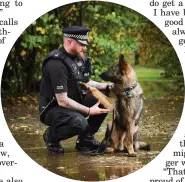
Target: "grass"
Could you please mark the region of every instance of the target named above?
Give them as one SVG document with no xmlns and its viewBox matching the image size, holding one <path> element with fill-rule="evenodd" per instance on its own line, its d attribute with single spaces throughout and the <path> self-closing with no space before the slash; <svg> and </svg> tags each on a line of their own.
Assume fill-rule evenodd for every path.
<svg viewBox="0 0 185 182">
<path fill-rule="evenodd" d="M 135 68 L 134 66 L 135 72 L 136 70 L 137 76 L 139 81 L 150 81 L 171 82 L 182 81 L 183 83 L 183 76 L 175 76 L 167 78 L 166 78 L 163 76 L 161 76 L 161 73 L 164 73 L 164 70 L 162 69 L 149 68 L 141 67 L 136 66 Z"/>
<path fill-rule="evenodd" d="M 172 95 L 184 95 L 184 87 L 183 76 L 175 76 L 167 78 L 166 78 L 160 75 L 165 71 L 163 69 L 147 68 L 135 66 L 134 68 L 137 74 L 138 79 L 143 89 L 145 98 L 155 98 L 164 97 Z"/>
</svg>

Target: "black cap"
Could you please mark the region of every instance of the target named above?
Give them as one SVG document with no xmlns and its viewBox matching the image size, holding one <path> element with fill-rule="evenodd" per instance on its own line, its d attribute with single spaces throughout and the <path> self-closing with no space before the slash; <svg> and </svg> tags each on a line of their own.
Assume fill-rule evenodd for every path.
<svg viewBox="0 0 185 182">
<path fill-rule="evenodd" d="M 90 29 L 85 27 L 79 26 L 71 26 L 63 28 L 63 32 L 65 37 L 73 38 L 74 39 L 82 44 L 86 45 L 90 44 L 88 42 L 88 32 L 90 32 Z"/>
</svg>

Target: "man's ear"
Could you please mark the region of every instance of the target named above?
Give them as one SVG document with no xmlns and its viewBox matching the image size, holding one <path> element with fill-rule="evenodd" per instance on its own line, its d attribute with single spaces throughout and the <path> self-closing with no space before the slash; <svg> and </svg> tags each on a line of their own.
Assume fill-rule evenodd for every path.
<svg viewBox="0 0 185 182">
<path fill-rule="evenodd" d="M 72 45 L 72 41 L 74 41 L 70 38 L 67 38 L 67 41 L 68 45 Z"/>
</svg>

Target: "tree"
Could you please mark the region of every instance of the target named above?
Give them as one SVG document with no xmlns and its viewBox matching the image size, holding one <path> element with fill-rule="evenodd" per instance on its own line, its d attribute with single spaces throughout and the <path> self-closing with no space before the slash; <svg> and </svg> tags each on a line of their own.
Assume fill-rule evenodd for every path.
<svg viewBox="0 0 185 182">
<path fill-rule="evenodd" d="M 99 74 L 109 66 L 117 61 L 120 53 L 124 53 L 125 57 L 129 60 L 135 56 L 135 62 L 140 64 L 145 63 L 145 64 L 152 63 L 152 65 L 159 65 L 165 68 L 166 75 L 171 76 L 175 74 L 182 74 L 180 64 L 177 64 L 178 58 L 173 48 L 168 40 L 162 32 L 149 20 L 138 13 L 126 7 L 111 3 L 96 1 L 85 1 L 65 5 L 46 13 L 30 25 L 22 34 L 18 39 L 10 52 L 4 68 L 2 83 L 2 90 L 9 90 L 12 92 L 30 92 L 34 90 L 34 87 L 41 77 L 41 72 L 42 62 L 48 53 L 48 52 L 61 46 L 63 42 L 61 28 L 72 25 L 81 25 L 89 27 L 91 30 L 89 37 L 90 44 L 88 49 L 93 59 L 94 70 L 92 77 L 94 79 L 99 80 Z"/>
</svg>

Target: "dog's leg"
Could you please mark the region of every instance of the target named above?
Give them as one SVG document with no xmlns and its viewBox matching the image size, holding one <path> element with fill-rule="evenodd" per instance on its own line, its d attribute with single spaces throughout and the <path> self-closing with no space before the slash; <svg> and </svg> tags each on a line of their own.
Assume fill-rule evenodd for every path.
<svg viewBox="0 0 185 182">
<path fill-rule="evenodd" d="M 141 97 L 140 103 L 138 100 L 139 106 L 138 110 L 135 116 L 135 124 L 134 139 L 134 149 L 136 152 L 139 148 L 141 150 L 145 150 L 149 151 L 151 147 L 150 148 L 150 144 L 144 142 L 140 142 L 139 139 L 139 129 L 140 119 L 143 109 L 143 101 Z"/>
<path fill-rule="evenodd" d="M 109 153 L 111 153 L 117 151 L 123 151 L 124 149 L 124 142 L 123 144 L 126 134 L 127 133 L 117 130 L 116 126 L 114 125 L 111 135 L 111 139 L 107 148 L 106 147 L 106 152 Z M 111 125 L 108 124 L 108 129 L 110 132 L 111 128 Z"/>
<path fill-rule="evenodd" d="M 100 101 L 100 102 L 104 107 L 105 108 L 110 110 L 111 111 L 114 109 L 115 105 L 115 100 L 112 100 L 107 97 L 107 96 L 102 93 L 97 89 L 91 86 L 86 83 L 80 83 L 82 84 L 89 90 L 96 99 Z M 111 100 L 113 103 L 110 103 Z"/>
<path fill-rule="evenodd" d="M 133 140 L 134 128 L 134 123 L 131 121 L 130 120 L 127 132 L 126 142 L 126 146 L 128 153 L 129 156 L 132 157 L 136 157 L 136 153 L 134 151 L 134 144 Z"/>
<path fill-rule="evenodd" d="M 111 133 L 108 123 L 107 125 L 107 130 L 106 128 L 105 136 L 101 143 L 101 144 L 105 146 L 105 147 L 110 145 Z"/>
<path fill-rule="evenodd" d="M 111 137 L 112 141 L 113 141 L 114 147 L 116 151 L 121 151 L 123 148 L 122 144 L 123 144 L 122 140 L 124 140 L 125 136 L 124 137 L 123 132 L 117 129 L 115 125 L 115 127 L 113 129 Z"/>
<path fill-rule="evenodd" d="M 138 151 L 140 145 L 139 144 L 138 137 L 139 139 L 139 126 L 137 125 L 136 127 L 135 125 L 133 138 L 134 144 L 134 150 L 135 152 Z"/>
<path fill-rule="evenodd" d="M 109 140 L 105 141 L 107 142 L 107 146 L 105 150 L 106 153 L 112 153 L 116 151 L 115 144 L 116 139 L 115 126 L 113 126 L 112 134 L 111 131 L 112 125 L 111 124 L 107 124 L 107 131 L 106 132 L 107 136 L 104 137 Z"/>
<path fill-rule="evenodd" d="M 105 151 L 105 153 L 114 153 L 116 150 L 113 146 L 111 147 L 107 147 Z"/>
<path fill-rule="evenodd" d="M 143 101 L 141 97 L 140 102 L 139 101 L 139 99 L 137 103 L 139 103 L 139 106 L 139 107 L 135 116 L 135 126 L 134 137 L 133 135 L 134 139 L 134 149 L 136 152 L 139 148 L 139 127 L 141 114 L 143 110 Z"/>
<path fill-rule="evenodd" d="M 139 106 L 139 107 L 136 114 L 134 118 L 135 118 L 135 126 L 139 125 L 140 118 L 143 110 L 143 101 L 141 98 L 140 103 L 138 100 Z"/>
<path fill-rule="evenodd" d="M 138 131 L 136 133 L 135 132 L 133 137 L 134 143 L 134 151 L 137 152 L 138 150 L 139 148 L 140 150 L 140 142 L 138 141 L 139 135 L 139 131 Z"/>
<path fill-rule="evenodd" d="M 120 136 L 118 150 L 121 152 L 125 151 L 124 150 L 124 141 L 126 134 L 124 131 Z"/>
</svg>

